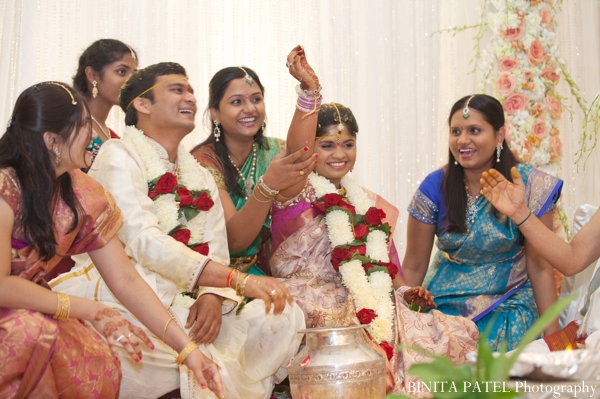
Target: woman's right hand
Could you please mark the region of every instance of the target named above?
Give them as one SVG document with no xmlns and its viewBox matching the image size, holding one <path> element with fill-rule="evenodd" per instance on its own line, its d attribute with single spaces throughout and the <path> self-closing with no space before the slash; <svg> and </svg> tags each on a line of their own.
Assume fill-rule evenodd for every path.
<svg viewBox="0 0 600 399">
<path fill-rule="evenodd" d="M 134 325 L 122 316 L 120 312 L 105 305 L 99 304 L 101 308 L 96 314 L 94 318 L 91 322 L 94 328 L 105 336 L 110 349 L 115 358 L 119 358 L 116 348 L 116 344 L 121 344 L 134 360 L 137 362 L 142 358 L 142 353 L 139 340 L 140 338 L 149 348 L 154 349 L 154 345 L 150 339 L 141 328 Z"/>
<path fill-rule="evenodd" d="M 319 79 L 312 68 L 308 63 L 302 46 L 297 45 L 290 53 L 287 57 L 287 64 L 290 74 L 299 81 L 302 89 L 310 91 L 318 90 L 320 86 Z"/>
<path fill-rule="evenodd" d="M 203 389 L 207 388 L 220 398 L 225 398 L 225 395 L 220 374 L 219 373 L 217 365 L 213 361 L 209 359 L 199 350 L 193 350 L 184 361 L 185 365 L 194 372 L 198 385 Z"/>
<path fill-rule="evenodd" d="M 304 181 L 309 174 L 313 171 L 316 164 L 317 154 L 314 154 L 306 160 L 296 163 L 307 151 L 309 147 L 304 147 L 288 155 L 281 153 L 274 157 L 267 169 L 263 177 L 264 183 L 270 188 L 274 190 L 280 191 L 295 185 Z"/>
<path fill-rule="evenodd" d="M 265 276 L 249 275 L 244 288 L 244 296 L 263 300 L 265 304 L 265 311 L 267 315 L 270 311 L 272 305 L 274 305 L 274 314 L 277 315 L 282 313 L 286 305 L 286 301 L 291 307 L 293 304 L 293 298 L 286 286 L 274 278 Z M 244 278 L 243 274 L 237 273 L 238 278 Z"/>
</svg>

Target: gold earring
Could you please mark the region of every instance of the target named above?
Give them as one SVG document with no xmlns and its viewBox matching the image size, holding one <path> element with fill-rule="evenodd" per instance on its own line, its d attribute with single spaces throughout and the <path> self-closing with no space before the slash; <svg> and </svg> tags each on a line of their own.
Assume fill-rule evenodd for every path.
<svg viewBox="0 0 600 399">
<path fill-rule="evenodd" d="M 94 80 L 92 83 L 93 85 L 92 92 L 92 96 L 93 98 L 97 98 L 99 92 L 97 86 L 97 81 Z"/>
<path fill-rule="evenodd" d="M 57 147 L 53 147 L 53 151 L 55 155 L 55 164 L 58 166 L 60 164 L 61 160 L 61 156 L 60 152 Z"/>
</svg>

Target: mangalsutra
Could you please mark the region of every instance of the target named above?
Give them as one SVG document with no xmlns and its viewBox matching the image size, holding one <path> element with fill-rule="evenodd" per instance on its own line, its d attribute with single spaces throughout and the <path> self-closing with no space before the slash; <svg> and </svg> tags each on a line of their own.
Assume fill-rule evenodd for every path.
<svg viewBox="0 0 600 399">
<path fill-rule="evenodd" d="M 240 178 L 244 183 L 245 198 L 248 199 L 252 192 L 255 181 L 254 180 L 254 175 L 256 164 L 257 148 L 256 143 L 253 143 L 253 147 L 252 162 L 250 173 L 248 178 L 245 178 L 241 171 L 234 162 L 229 153 L 228 158 L 237 171 Z"/>
</svg>

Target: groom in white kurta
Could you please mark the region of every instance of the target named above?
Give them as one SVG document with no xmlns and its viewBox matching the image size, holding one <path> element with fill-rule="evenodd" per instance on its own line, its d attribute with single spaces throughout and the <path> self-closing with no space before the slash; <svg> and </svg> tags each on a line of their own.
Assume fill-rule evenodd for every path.
<svg viewBox="0 0 600 399">
<path fill-rule="evenodd" d="M 155 75 L 147 87 L 142 87 L 131 102 L 135 127 L 129 125 L 121 140 L 110 140 L 104 143 L 88 173 L 113 195 L 125 218 L 118 236 L 136 268 L 181 326 L 197 330 L 204 325 L 217 332 L 214 342 L 200 345 L 200 350 L 219 366 L 227 398 L 268 398 L 274 385 L 287 375 L 286 364 L 299 348 L 301 335 L 296 332 L 304 327 L 304 315 L 298 307 L 287 306 L 281 315 L 265 314 L 265 304 L 260 300 L 251 301 L 237 316 L 236 310 L 241 300 L 231 288 L 198 287 L 197 281 L 207 263 L 211 261 L 229 265 L 225 220 L 217 187 L 211 174 L 193 160 L 180 143 L 181 139 L 193 129 L 196 110 L 195 99 L 182 67 L 171 63 L 162 63 L 137 71 L 130 79 L 148 79 L 148 69 Z M 167 234 L 161 215 L 157 215 L 156 204 L 148 195 L 148 182 L 157 170 L 178 175 L 180 181 L 209 191 L 214 204 L 206 213 L 206 220 L 201 231 L 202 242 L 209 242 L 209 256 L 202 255 Z M 161 341 L 159 337 L 154 337 L 155 351 L 144 347 L 142 360 L 137 364 L 118 344 L 123 372 L 121 398 L 155 398 L 180 387 L 182 398 L 211 398 L 215 396 L 207 389 L 201 390 L 185 366 L 179 367 L 174 360 L 178 354 Z M 63 274 L 50 283 L 54 290 L 98 300 L 120 311 L 135 324 L 142 326 L 113 296 L 87 255 L 76 257 L 76 265 L 71 272 Z M 197 292 L 198 301 L 181 295 L 182 291 Z M 139 93 L 152 86 L 152 98 L 140 97 Z M 121 105 L 128 111 L 126 122 L 130 123 L 132 116 L 126 103 Z M 148 336 L 154 336 L 146 329 Z"/>
</svg>

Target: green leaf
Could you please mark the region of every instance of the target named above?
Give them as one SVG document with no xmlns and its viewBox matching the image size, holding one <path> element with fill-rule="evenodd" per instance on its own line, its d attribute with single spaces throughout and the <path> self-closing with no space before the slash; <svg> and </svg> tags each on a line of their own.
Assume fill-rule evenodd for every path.
<svg viewBox="0 0 600 399">
<path fill-rule="evenodd" d="M 356 214 L 353 217 L 353 225 L 356 226 L 364 223 L 364 215 Z"/>
<path fill-rule="evenodd" d="M 388 269 L 386 267 L 382 266 L 377 266 L 377 265 L 372 268 L 366 271 L 366 273 L 369 277 L 372 273 L 380 271 L 388 273 Z"/>
<path fill-rule="evenodd" d="M 183 207 L 179 209 L 181 210 L 180 211 L 188 222 L 190 220 L 193 218 L 198 214 L 199 214 L 200 210 L 190 207 Z"/>
<path fill-rule="evenodd" d="M 357 252 L 352 255 L 352 257 L 348 260 L 359 260 L 362 264 L 369 263 L 373 263 L 374 265 L 375 261 L 374 260 L 366 256 L 361 255 Z"/>
<path fill-rule="evenodd" d="M 328 208 L 327 208 L 325 212 L 325 216 L 326 215 L 335 210 L 339 210 L 344 212 L 347 213 L 351 221 L 352 219 L 353 221 L 353 216 L 352 212 L 348 211 L 348 210 L 343 208 L 339 206 L 332 206 Z"/>
<path fill-rule="evenodd" d="M 390 225 L 386 223 L 387 224 L 383 224 L 374 228 L 373 230 L 378 230 L 383 231 L 387 235 L 389 236 L 391 230 L 391 226 Z"/>
<path fill-rule="evenodd" d="M 180 225 L 175 226 L 172 230 L 168 232 L 168 235 L 172 235 L 174 233 L 178 230 L 182 229 L 183 228 L 188 228 L 182 224 L 178 224 Z"/>
</svg>

